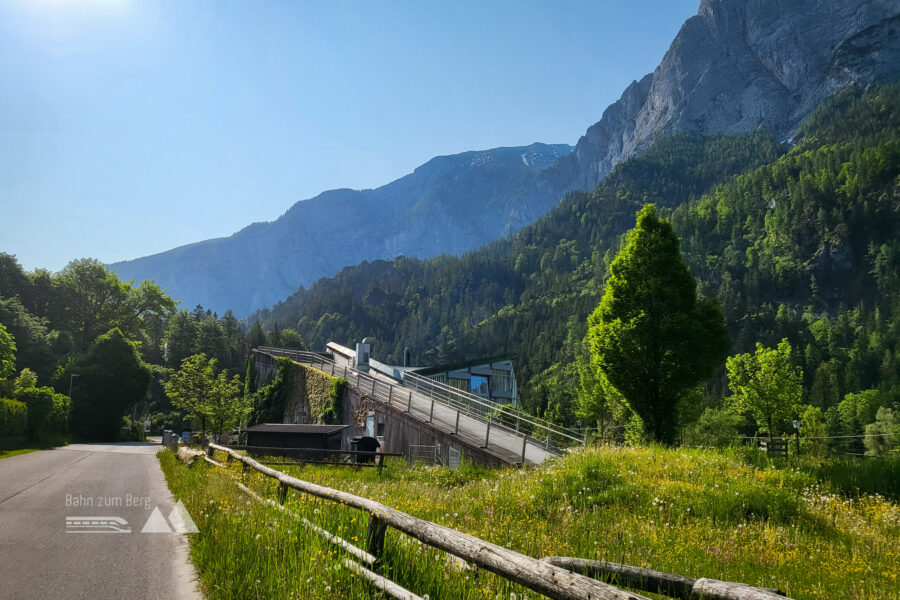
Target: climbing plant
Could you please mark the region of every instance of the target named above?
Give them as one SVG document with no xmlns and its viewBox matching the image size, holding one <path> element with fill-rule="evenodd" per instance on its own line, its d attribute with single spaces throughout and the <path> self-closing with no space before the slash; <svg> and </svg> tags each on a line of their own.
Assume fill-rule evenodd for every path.
<svg viewBox="0 0 900 600">
<path fill-rule="evenodd" d="M 277 368 L 275 376 L 253 394 L 253 411 L 251 417 L 251 423 L 255 424 L 268 422 L 273 423 L 278 423 L 282 422 L 285 408 L 290 400 L 293 383 L 293 363 L 288 357 L 276 357 Z"/>
</svg>

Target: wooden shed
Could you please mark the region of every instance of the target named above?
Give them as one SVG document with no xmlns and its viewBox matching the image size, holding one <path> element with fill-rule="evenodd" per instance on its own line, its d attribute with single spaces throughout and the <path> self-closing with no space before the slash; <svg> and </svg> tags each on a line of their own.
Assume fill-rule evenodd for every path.
<svg viewBox="0 0 900 600">
<path fill-rule="evenodd" d="M 262 448 L 271 448 L 341 450 L 342 433 L 349 425 L 282 424 L 267 423 L 253 426 L 247 429 L 247 445 L 251 454 L 285 454 L 289 452 L 267 452 Z"/>
</svg>

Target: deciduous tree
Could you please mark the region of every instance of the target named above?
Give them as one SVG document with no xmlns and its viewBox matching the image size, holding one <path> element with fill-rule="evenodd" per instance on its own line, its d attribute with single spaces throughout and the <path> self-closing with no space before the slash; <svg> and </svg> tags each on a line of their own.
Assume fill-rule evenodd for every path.
<svg viewBox="0 0 900 600">
<path fill-rule="evenodd" d="M 741 412 L 748 413 L 760 424 L 767 426 L 770 440 L 773 438 L 774 426 L 797 415 L 801 405 L 802 385 L 802 370 L 791 363 L 791 346 L 787 339 L 783 339 L 775 349 L 765 347 L 762 343 L 757 343 L 754 354 L 746 353 L 729 357 L 726 362 L 729 384 L 732 394 L 728 402 Z"/>
<path fill-rule="evenodd" d="M 73 433 L 85 438 L 103 440 L 115 440 L 122 425 L 122 419 L 132 406 L 144 399 L 152 377 L 150 368 L 142 361 L 135 342 L 130 342 L 118 328 L 114 328 L 98 337 L 78 364 L 77 368 L 80 376 L 73 397 L 71 425 Z"/>
<path fill-rule="evenodd" d="M 211 424 L 215 433 L 220 433 L 225 429 L 240 421 L 249 414 L 249 403 L 241 394 L 241 384 L 239 376 L 229 377 L 226 369 L 216 374 L 217 361 L 201 353 L 186 357 L 182 362 L 180 370 L 172 374 L 164 385 L 166 393 L 174 406 L 183 410 L 201 422 L 202 438 L 205 442 L 207 424 Z"/>
</svg>

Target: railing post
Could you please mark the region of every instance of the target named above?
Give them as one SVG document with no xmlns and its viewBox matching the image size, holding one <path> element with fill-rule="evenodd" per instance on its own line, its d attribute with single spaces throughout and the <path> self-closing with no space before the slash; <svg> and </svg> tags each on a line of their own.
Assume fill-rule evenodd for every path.
<svg viewBox="0 0 900 600">
<path fill-rule="evenodd" d="M 545 447 L 548 451 L 549 450 L 550 444 L 550 430 L 548 426 L 547 429 L 547 435 Z"/>
<path fill-rule="evenodd" d="M 334 376 L 335 370 L 335 365 L 332 361 L 331 366 L 331 375 Z"/>
<path fill-rule="evenodd" d="M 488 413 L 487 420 L 486 435 L 485 439 L 485 443 L 483 447 L 484 448 L 488 448 L 489 442 L 489 437 L 491 425 L 490 413 L 489 415 Z"/>
<path fill-rule="evenodd" d="M 377 471 L 379 476 L 381 475 L 384 465 L 384 454 L 379 452 L 376 456 L 377 464 Z"/>
<path fill-rule="evenodd" d="M 460 416 L 460 412 L 461 411 L 457 410 L 456 420 L 455 425 L 454 434 L 458 434 Z"/>
<path fill-rule="evenodd" d="M 408 399 L 407 413 L 411 413 L 412 395 L 411 389 L 409 392 Z"/>
<path fill-rule="evenodd" d="M 525 466 L 526 462 L 525 463 L 526 457 L 525 459 L 526 453 L 527 437 L 523 437 L 522 454 L 522 461 L 521 459 L 522 466 Z"/>
<path fill-rule="evenodd" d="M 432 395 L 431 401 L 429 417 L 429 422 L 433 421 L 434 404 L 435 402 L 433 397 Z"/>
<path fill-rule="evenodd" d="M 384 539 L 387 523 L 374 514 L 370 514 L 367 531 L 367 551 L 376 558 L 376 566 L 380 561 L 384 546 Z"/>
<path fill-rule="evenodd" d="M 388 405 L 392 405 L 392 399 L 393 389 L 393 385 L 389 383 Z"/>
<path fill-rule="evenodd" d="M 371 393 L 374 398 L 375 392 L 376 381 L 375 378 L 372 378 L 372 389 Z"/>
</svg>

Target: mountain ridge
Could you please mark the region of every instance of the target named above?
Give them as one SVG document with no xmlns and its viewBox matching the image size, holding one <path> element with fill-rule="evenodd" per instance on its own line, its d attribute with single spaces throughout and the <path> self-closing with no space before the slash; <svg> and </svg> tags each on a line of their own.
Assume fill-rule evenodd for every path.
<svg viewBox="0 0 900 600">
<path fill-rule="evenodd" d="M 501 236 L 515 198 L 534 180 L 538 173 L 572 150 L 571 145 L 535 143 L 526 146 L 498 148 L 434 157 L 405 176 L 377 188 L 358 190 L 343 188 L 326 191 L 312 198 L 295 203 L 274 221 L 253 223 L 229 236 L 200 241 L 146 257 L 110 264 L 122 279 L 152 279 L 189 306 L 199 303 L 219 313 L 231 308 L 238 317 L 287 297 L 301 285 L 307 285 L 344 267 L 362 261 L 406 255 L 433 256 L 440 253 L 462 253 Z M 441 231 L 432 229 L 433 222 L 444 222 Z M 381 236 L 374 240 L 372 232 Z"/>
<path fill-rule="evenodd" d="M 606 108 L 600 120 L 589 127 L 571 152 L 550 151 L 536 168 L 524 155 L 505 154 L 506 174 L 490 173 L 491 161 L 481 162 L 479 176 L 465 181 L 432 178 L 428 190 L 409 188 L 410 178 L 431 178 L 431 169 L 452 157 L 436 157 L 403 178 L 374 190 L 350 191 L 334 190 L 294 205 L 278 221 L 295 229 L 270 228 L 251 245 L 238 249 L 225 242 L 199 247 L 191 265 L 166 264 L 168 252 L 111 266 L 125 279 L 152 278 L 188 304 L 198 302 L 219 311 L 230 307 L 240 316 L 283 299 L 300 287 L 364 260 L 388 259 L 401 255 L 425 258 L 443 253 L 458 254 L 514 232 L 552 210 L 569 192 L 593 190 L 610 170 L 628 158 L 645 151 L 656 137 L 684 131 L 702 133 L 746 133 L 759 129 L 783 139 L 789 138 L 807 115 L 822 102 L 848 86 L 864 87 L 900 78 L 900 0 L 862 0 L 855 2 L 811 0 L 702 0 L 697 14 L 685 21 L 656 70 L 629 84 L 618 101 Z M 451 156 L 472 162 L 485 155 L 476 151 Z M 391 185 L 403 198 L 386 198 L 382 191 Z M 457 176 L 471 175 L 463 164 L 456 164 Z M 244 230 L 227 239 L 244 240 L 250 237 Z M 332 198 L 327 206 L 319 198 Z"/>
</svg>

